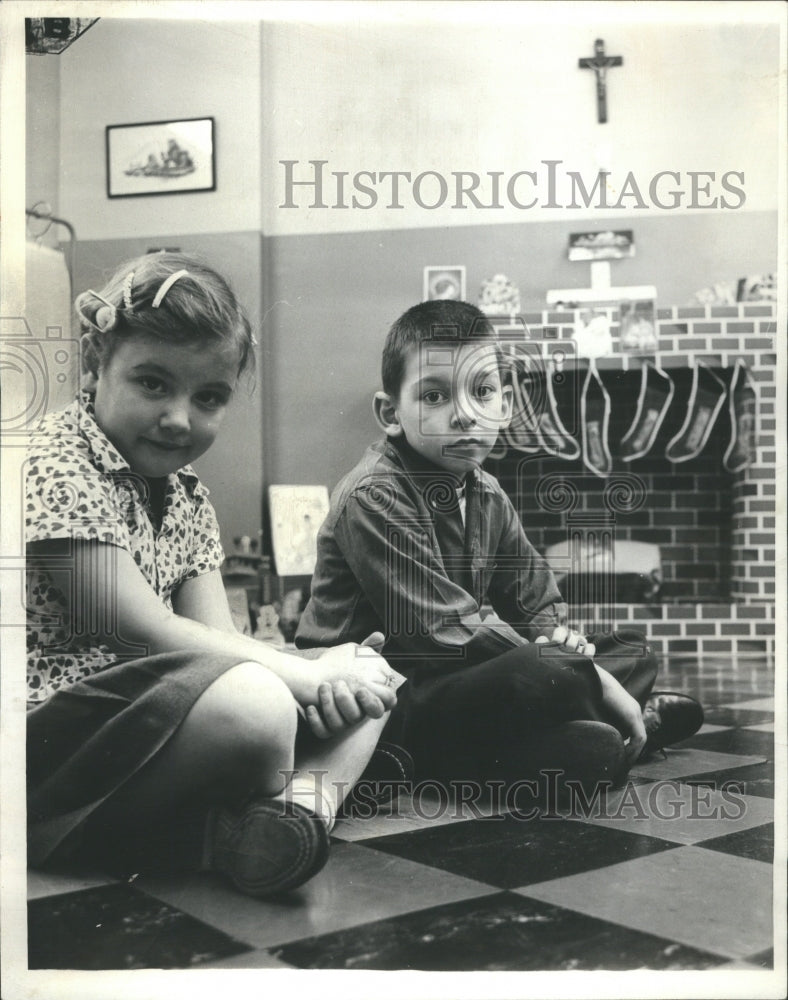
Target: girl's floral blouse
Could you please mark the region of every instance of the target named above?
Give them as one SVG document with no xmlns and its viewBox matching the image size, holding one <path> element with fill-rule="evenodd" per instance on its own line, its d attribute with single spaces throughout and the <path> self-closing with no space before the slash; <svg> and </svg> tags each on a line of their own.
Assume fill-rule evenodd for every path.
<svg viewBox="0 0 788 1000">
<path fill-rule="evenodd" d="M 72 626 L 66 597 L 36 553 L 36 543 L 52 539 L 92 540 L 105 543 L 108 559 L 116 547 L 128 551 L 151 587 L 167 607 L 172 607 L 172 594 L 182 582 L 220 567 L 224 559 L 217 520 L 206 489 L 188 465 L 167 477 L 162 527 L 156 529 L 147 510 L 148 485 L 144 479 L 133 472 L 96 423 L 91 397 L 84 393 L 65 410 L 45 414 L 31 438 L 26 462 L 27 626 L 27 677 L 30 708 L 46 700 L 52 693 L 114 663 L 146 655 L 147 650 L 129 645 L 127 652 L 113 652 L 96 640 L 95 634 L 107 634 L 112 622 L 96 623 L 90 613 L 79 616 L 91 626 L 82 632 Z M 65 555 L 61 571 L 75 570 L 75 555 Z"/>
</svg>

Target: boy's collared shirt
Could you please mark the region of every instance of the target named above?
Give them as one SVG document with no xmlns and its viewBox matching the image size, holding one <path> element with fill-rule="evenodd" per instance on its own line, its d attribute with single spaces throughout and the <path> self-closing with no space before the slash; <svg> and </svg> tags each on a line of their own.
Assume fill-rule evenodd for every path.
<svg viewBox="0 0 788 1000">
<path fill-rule="evenodd" d="M 463 482 L 424 459 L 402 440 L 385 438 L 368 449 L 360 462 L 338 485 L 332 496 L 330 512 L 318 535 L 318 555 L 311 597 L 302 617 L 295 643 L 302 648 L 362 641 L 375 630 L 387 636 L 383 654 L 415 680 L 424 672 L 446 671 L 480 663 L 544 634 L 549 636 L 556 625 L 566 621 L 566 608 L 549 567 L 527 540 L 516 511 L 495 478 L 480 469 L 467 474 Z"/>
<path fill-rule="evenodd" d="M 173 591 L 185 580 L 217 569 L 224 560 L 216 518 L 206 489 L 188 465 L 167 477 L 164 510 L 160 529 L 156 529 L 146 503 L 147 485 L 131 468 L 96 423 L 91 397 L 83 393 L 78 400 L 63 410 L 45 415 L 32 435 L 26 460 L 26 545 L 57 539 L 92 540 L 128 550 L 145 578 L 166 606 L 171 608 Z M 45 567 L 37 563 L 34 547 L 28 549 L 27 586 L 28 701 L 35 703 L 46 700 L 53 692 L 118 661 L 118 656 L 90 635 L 79 635 L 70 627 L 66 596 L 56 587 Z M 146 655 L 146 651 L 137 649 L 124 658 Z"/>
</svg>

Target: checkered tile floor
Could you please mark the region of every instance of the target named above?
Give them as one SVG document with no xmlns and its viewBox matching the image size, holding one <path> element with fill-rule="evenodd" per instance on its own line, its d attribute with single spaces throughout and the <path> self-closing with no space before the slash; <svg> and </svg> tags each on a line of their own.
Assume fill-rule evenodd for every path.
<svg viewBox="0 0 788 1000">
<path fill-rule="evenodd" d="M 447 809 L 429 788 L 397 806 L 397 814 L 338 822 L 329 864 L 311 883 L 277 901 L 256 901 L 239 895 L 211 875 L 135 879 L 130 885 L 87 873 L 78 877 L 29 872 L 29 968 L 113 969 L 156 968 L 251 968 L 493 970 L 770 969 L 773 963 L 772 894 L 774 759 L 773 673 L 762 660 L 672 662 L 663 669 L 657 688 L 687 691 L 703 700 L 707 722 L 699 733 L 661 759 L 634 768 L 627 786 L 588 808 L 560 806 L 529 820 L 518 803 L 473 802 Z"/>
</svg>

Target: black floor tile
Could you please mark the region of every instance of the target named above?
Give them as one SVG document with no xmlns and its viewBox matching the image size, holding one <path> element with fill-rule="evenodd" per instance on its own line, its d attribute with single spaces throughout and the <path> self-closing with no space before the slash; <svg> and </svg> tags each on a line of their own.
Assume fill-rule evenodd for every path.
<svg viewBox="0 0 788 1000">
<path fill-rule="evenodd" d="M 674 746 L 678 747 L 710 750 L 723 753 L 747 755 L 755 755 L 773 759 L 774 755 L 774 733 L 762 732 L 739 729 L 731 729 L 717 732 L 705 733 L 698 733 Z"/>
<path fill-rule="evenodd" d="M 774 853 L 774 824 L 765 824 L 760 826 L 703 841 L 700 846 L 704 848 L 772 864 Z"/>
<path fill-rule="evenodd" d="M 42 898 L 28 903 L 28 968 L 33 969 L 78 969 L 87 970 L 110 969 L 185 968 L 250 951 L 248 946 L 169 906 L 126 885 L 120 884 Z"/>
<path fill-rule="evenodd" d="M 693 783 L 711 786 L 718 790 L 729 789 L 736 794 L 752 795 L 770 798 L 774 798 L 774 761 L 742 766 L 725 770 L 702 773 L 680 777 L 683 783 Z"/>
<path fill-rule="evenodd" d="M 549 970 L 704 969 L 722 965 L 724 958 L 536 900 L 501 893 L 472 900 L 449 904 L 301 941 L 271 951 L 279 959 L 299 968 L 449 971 Z"/>
<path fill-rule="evenodd" d="M 524 820 L 508 815 L 503 817 L 470 821 L 366 840 L 363 845 L 502 888 L 514 888 L 594 869 L 659 852 L 675 846 L 664 840 L 560 818 Z"/>
</svg>

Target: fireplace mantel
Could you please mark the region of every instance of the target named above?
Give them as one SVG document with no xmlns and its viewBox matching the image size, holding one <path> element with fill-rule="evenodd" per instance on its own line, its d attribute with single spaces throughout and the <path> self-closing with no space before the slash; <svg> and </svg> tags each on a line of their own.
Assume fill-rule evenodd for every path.
<svg viewBox="0 0 788 1000">
<path fill-rule="evenodd" d="M 613 354 L 595 359 L 599 371 L 639 369 L 646 360 L 666 370 L 691 367 L 700 360 L 710 367 L 731 368 L 740 358 L 751 368 L 775 364 L 774 344 L 776 304 L 761 302 L 722 306 L 661 307 L 656 310 L 658 345 L 654 353 L 641 355 L 621 350 L 619 338 L 619 307 L 603 306 L 594 310 L 608 315 L 613 346 Z M 576 356 L 573 344 L 576 326 L 583 310 L 546 310 L 539 312 L 528 312 L 510 317 L 489 317 L 499 327 L 523 328 L 526 337 L 516 342 L 529 344 L 543 358 L 554 362 L 556 349 L 562 352 L 561 364 L 585 366 L 589 361 Z"/>
</svg>

